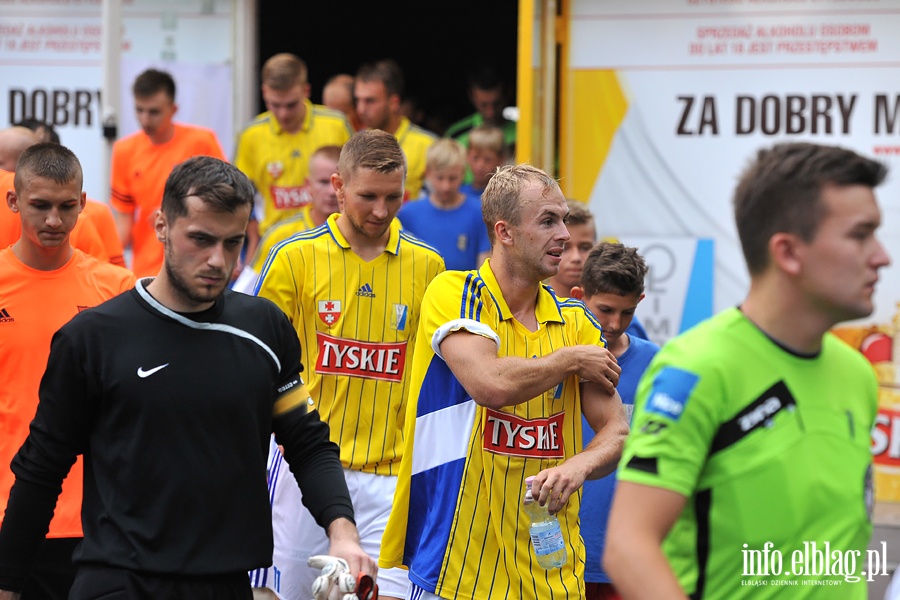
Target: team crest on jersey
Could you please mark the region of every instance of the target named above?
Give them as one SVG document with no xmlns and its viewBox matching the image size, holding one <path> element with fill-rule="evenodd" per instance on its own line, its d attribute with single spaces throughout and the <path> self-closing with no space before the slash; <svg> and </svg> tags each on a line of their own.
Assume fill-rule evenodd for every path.
<svg viewBox="0 0 900 600">
<path fill-rule="evenodd" d="M 337 300 L 320 300 L 318 303 L 318 313 L 321 319 L 326 325 L 331 326 L 337 322 L 341 315 L 341 301 Z"/>
<path fill-rule="evenodd" d="M 279 179 L 284 173 L 284 164 L 280 161 L 274 161 L 267 163 L 266 168 L 267 173 L 275 180 Z"/>
<path fill-rule="evenodd" d="M 531 419 L 523 419 L 511 414 L 491 409 L 486 409 L 486 418 L 483 439 L 483 448 L 490 453 L 530 458 L 565 458 L 562 431 L 564 413 L 560 413 L 547 418 Z"/>
<path fill-rule="evenodd" d="M 392 329 L 399 331 L 403 331 L 406 330 L 408 317 L 408 305 L 402 304 L 393 304 L 393 308 L 391 324 Z"/>
<path fill-rule="evenodd" d="M 465 234 L 460 234 L 457 238 L 457 248 L 460 252 L 464 252 L 468 246 L 468 236 Z"/>
</svg>

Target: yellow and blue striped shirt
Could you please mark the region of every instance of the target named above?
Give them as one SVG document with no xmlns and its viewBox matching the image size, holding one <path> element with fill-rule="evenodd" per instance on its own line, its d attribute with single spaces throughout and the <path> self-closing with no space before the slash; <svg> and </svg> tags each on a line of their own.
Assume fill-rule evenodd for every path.
<svg viewBox="0 0 900 600">
<path fill-rule="evenodd" d="M 392 511 L 382 542 L 381 567 L 408 566 L 412 583 L 441 597 L 465 599 L 510 598 L 541 600 L 584 597 L 584 551 L 578 528 L 580 492 L 572 496 L 559 516 L 569 560 L 562 568 L 546 571 L 538 566 L 530 544 L 527 516 L 521 506 L 526 478 L 566 460 L 582 449 L 581 390 L 575 375 L 527 402 L 497 410 L 476 405 L 439 355 L 440 342 L 450 333 L 461 330 L 495 340 L 500 356 L 540 357 L 564 346 L 579 344 L 603 345 L 600 326 L 580 300 L 559 300 L 545 285 L 540 288 L 536 311 L 539 329 L 532 333 L 512 316 L 488 261 L 477 271 L 449 271 L 434 280 L 425 294 L 413 361 L 405 429 L 406 449 Z"/>
</svg>

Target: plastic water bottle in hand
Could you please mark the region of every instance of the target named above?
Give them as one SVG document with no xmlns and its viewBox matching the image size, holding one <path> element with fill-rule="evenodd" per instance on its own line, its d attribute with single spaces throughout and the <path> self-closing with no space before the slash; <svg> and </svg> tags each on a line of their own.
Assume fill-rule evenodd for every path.
<svg viewBox="0 0 900 600">
<path fill-rule="evenodd" d="M 567 560 L 567 553 L 559 522 L 556 516 L 549 513 L 547 506 L 541 506 L 532 496 L 531 487 L 534 477 L 529 477 L 525 479 L 526 485 L 525 495 L 523 500 L 524 508 L 530 519 L 530 536 L 537 558 L 538 564 L 545 569 L 552 569 L 561 567 Z"/>
</svg>

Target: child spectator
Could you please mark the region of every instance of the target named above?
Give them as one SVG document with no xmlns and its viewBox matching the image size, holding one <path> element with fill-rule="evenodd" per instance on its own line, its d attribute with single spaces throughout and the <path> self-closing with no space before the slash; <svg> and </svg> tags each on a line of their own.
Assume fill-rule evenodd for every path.
<svg viewBox="0 0 900 600">
<path fill-rule="evenodd" d="M 582 300 L 600 322 L 608 348 L 616 358 L 621 369 L 617 390 L 625 407 L 630 424 L 637 382 L 659 349 L 656 344 L 627 333 L 634 317 L 635 309 L 644 296 L 644 282 L 647 266 L 635 248 L 626 247 L 619 243 L 601 242 L 592 249 L 585 260 L 580 285 L 571 289 L 572 296 Z M 586 589 L 586 600 L 613 600 L 619 598 L 601 564 L 601 558 L 605 544 L 606 526 L 615 486 L 615 472 L 601 479 L 585 481 L 580 511 L 581 533 L 585 543 L 586 557 L 585 575 Z M 585 419 L 583 426 L 583 442 L 585 447 L 595 435 Z"/>
<path fill-rule="evenodd" d="M 465 194 L 480 197 L 491 177 L 498 167 L 506 163 L 507 155 L 503 130 L 496 126 L 488 124 L 483 124 L 471 130 L 468 140 L 469 144 L 466 156 L 467 162 L 467 167 L 463 185 L 461 189 Z"/>
<path fill-rule="evenodd" d="M 397 214 L 405 229 L 439 251 L 444 258 L 448 270 L 469 270 L 478 268 L 489 255 L 490 245 L 487 230 L 482 217 L 480 200 L 462 193 L 460 188 L 466 165 L 466 152 L 463 146 L 454 140 L 447 138 L 436 141 L 429 149 L 426 156 L 426 180 L 431 193 L 422 200 L 406 203 Z"/>
</svg>

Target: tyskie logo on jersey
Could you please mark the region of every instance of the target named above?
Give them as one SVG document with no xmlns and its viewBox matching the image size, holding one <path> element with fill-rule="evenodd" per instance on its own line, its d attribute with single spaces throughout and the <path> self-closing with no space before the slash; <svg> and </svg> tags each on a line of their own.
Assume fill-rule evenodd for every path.
<svg viewBox="0 0 900 600">
<path fill-rule="evenodd" d="M 394 382 L 401 382 L 405 366 L 407 342 L 388 343 L 368 342 L 331 336 L 317 331 L 318 354 L 315 371 L 320 374 L 341 375 Z"/>
<path fill-rule="evenodd" d="M 524 419 L 514 415 L 491 409 L 486 409 L 486 420 L 483 438 L 483 448 L 490 453 L 530 458 L 549 458 L 560 459 L 564 458 L 564 446 L 562 432 L 564 413 L 560 413 L 548 418 Z"/>
<path fill-rule="evenodd" d="M 279 210 L 300 208 L 309 203 L 309 199 L 308 192 L 305 186 L 277 186 L 273 185 L 269 187 L 274 207 Z"/>
<path fill-rule="evenodd" d="M 337 322 L 341 315 L 341 300 L 320 300 L 318 303 L 318 313 L 321 319 L 326 325 L 331 326 Z"/>
<path fill-rule="evenodd" d="M 0 308 L 0 324 L 7 323 L 11 323 L 16 321 L 5 308 Z"/>
<path fill-rule="evenodd" d="M 362 297 L 375 298 L 376 296 L 370 284 L 366 283 L 360 287 L 356 294 L 358 297 Z"/>
</svg>

